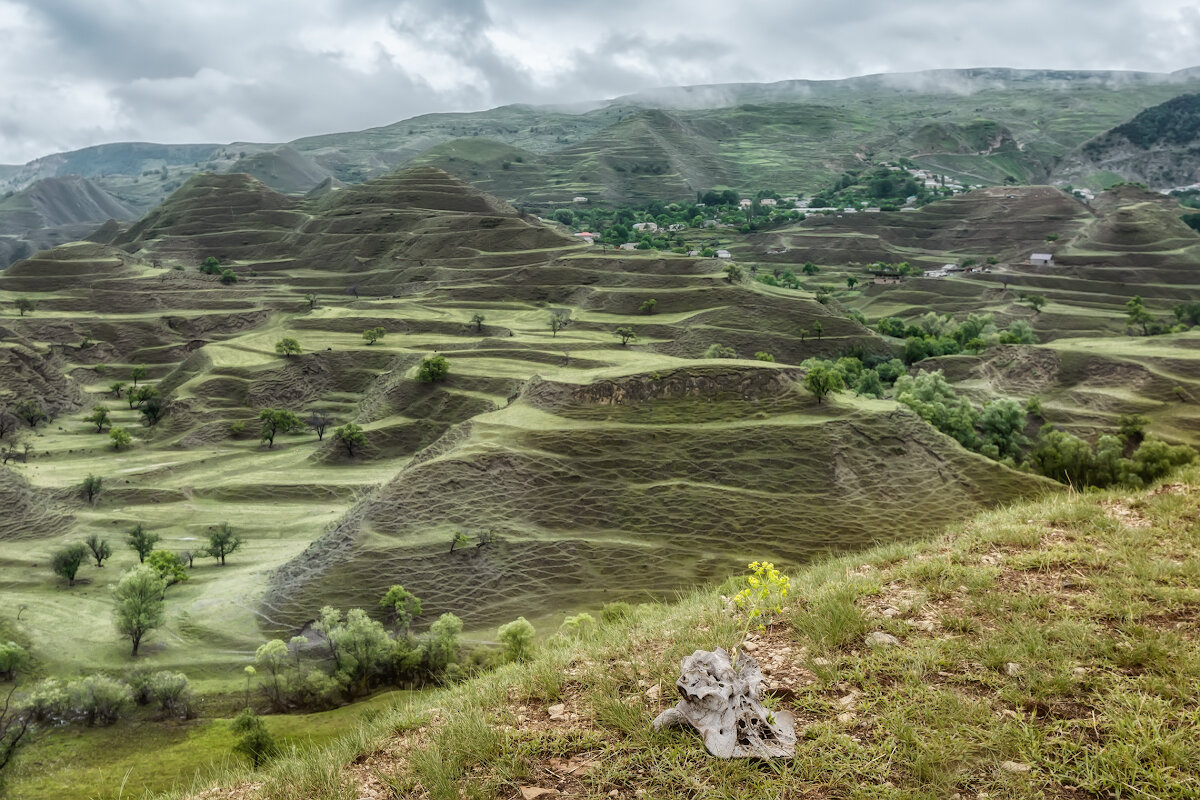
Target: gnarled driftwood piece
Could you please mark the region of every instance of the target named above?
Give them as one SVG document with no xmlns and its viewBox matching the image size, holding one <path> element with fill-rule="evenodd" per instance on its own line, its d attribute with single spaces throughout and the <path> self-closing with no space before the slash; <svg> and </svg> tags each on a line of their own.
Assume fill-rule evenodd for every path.
<svg viewBox="0 0 1200 800">
<path fill-rule="evenodd" d="M 722 648 L 711 651 L 697 651 L 683 659 L 677 686 L 682 698 L 675 707 L 660 714 L 653 723 L 656 730 L 666 727 L 691 725 L 703 735 L 708 752 L 720 758 L 774 758 L 794 756 L 796 740 L 793 717 L 788 712 L 767 710 L 761 703 L 762 674 L 755 660 L 743 651 L 735 671 L 728 653 Z"/>
</svg>

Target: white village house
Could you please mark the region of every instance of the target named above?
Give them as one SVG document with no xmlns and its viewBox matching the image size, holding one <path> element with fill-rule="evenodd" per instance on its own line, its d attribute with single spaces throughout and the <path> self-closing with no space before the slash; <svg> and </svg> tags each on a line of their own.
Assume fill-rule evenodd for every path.
<svg viewBox="0 0 1200 800">
<path fill-rule="evenodd" d="M 651 222 L 641 222 L 633 225 L 632 229 L 636 231 L 656 232 L 659 230 L 657 223 Z"/>
<path fill-rule="evenodd" d="M 1030 256 L 1030 264 L 1034 266 L 1054 266 L 1053 256 L 1052 254 L 1042 253 L 1035 253 Z"/>
<path fill-rule="evenodd" d="M 720 259 L 728 259 L 732 258 L 730 251 L 724 249 L 716 250 L 716 257 Z"/>
</svg>

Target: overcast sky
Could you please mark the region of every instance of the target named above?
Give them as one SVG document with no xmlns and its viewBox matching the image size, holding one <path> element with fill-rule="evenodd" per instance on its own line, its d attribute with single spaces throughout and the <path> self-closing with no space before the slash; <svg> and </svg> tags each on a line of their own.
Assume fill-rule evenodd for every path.
<svg viewBox="0 0 1200 800">
<path fill-rule="evenodd" d="M 0 163 L 20 163 L 48 153 L 110 141 L 137 140 L 175 142 L 284 141 L 310 134 L 366 128 L 433 111 L 476 110 L 514 102 L 538 103 L 593 100 L 666 85 L 803 78 L 824 79 L 880 72 L 975 66 L 1172 70 L 1200 65 L 1200 0 L 688 0 L 493 0 L 0 0 Z"/>
</svg>

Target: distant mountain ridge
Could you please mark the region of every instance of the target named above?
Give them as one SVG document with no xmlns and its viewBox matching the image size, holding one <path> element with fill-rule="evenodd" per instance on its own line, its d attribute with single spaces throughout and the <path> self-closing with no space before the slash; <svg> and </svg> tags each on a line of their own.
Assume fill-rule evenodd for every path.
<svg viewBox="0 0 1200 800">
<path fill-rule="evenodd" d="M 931 171 L 973 184 L 1068 182 L 1098 188 L 1117 179 L 1144 181 L 1153 188 L 1169 188 L 1200 165 L 1188 151 L 1170 156 L 1180 163 L 1164 173 L 1158 165 L 1116 172 L 1079 155 L 1080 147 L 1157 105 L 1200 90 L 1200 67 L 1168 73 L 980 68 L 872 75 L 829 81 L 792 80 L 773 83 L 667 87 L 570 107 L 511 105 L 480 112 L 428 114 L 377 128 L 301 138 L 286 144 L 190 144 L 114 143 L 46 156 L 22 166 L 0 166 L 0 192 L 22 190 L 38 179 L 77 175 L 86 176 L 123 206 L 144 213 L 198 172 L 246 172 L 279 191 L 300 196 L 328 181 L 354 185 L 412 163 L 439 167 L 508 201 L 548 209 L 578 197 L 616 204 L 679 200 L 714 187 L 749 192 L 770 188 L 786 193 L 815 192 L 844 171 L 904 157 Z"/>
</svg>

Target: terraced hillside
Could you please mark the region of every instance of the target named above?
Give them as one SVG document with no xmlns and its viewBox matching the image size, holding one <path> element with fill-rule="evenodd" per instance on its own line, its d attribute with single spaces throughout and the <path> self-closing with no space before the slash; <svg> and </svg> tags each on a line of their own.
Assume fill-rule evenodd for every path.
<svg viewBox="0 0 1200 800">
<path fill-rule="evenodd" d="M 1137 413 L 1149 417 L 1160 434 L 1177 441 L 1200 442 L 1200 413 L 1192 399 L 1200 397 L 1200 366 L 1193 357 L 1200 343 L 1195 331 L 1146 338 L 1129 328 L 1126 303 L 1138 294 L 1156 319 L 1172 322 L 1175 304 L 1200 300 L 1200 236 L 1179 219 L 1184 210 L 1172 199 L 1128 185 L 1103 193 L 1089 206 L 1052 187 L 990 188 L 948 198 L 914 212 L 817 216 L 784 228 L 749 236 L 732 248 L 743 261 L 758 261 L 761 270 L 793 268 L 809 260 L 822 265 L 822 272 L 807 282 L 808 287 L 844 285 L 848 276 L 862 282 L 856 288 L 835 290 L 838 304 L 862 312 L 872 323 L 889 316 L 912 320 L 930 311 L 961 317 L 968 313 L 990 313 L 1001 328 L 1019 319 L 1031 324 L 1041 344 L 931 359 L 920 364 L 921 369 L 943 369 L 949 379 L 981 401 L 1000 395 L 1023 402 L 1032 395 L 1042 398 L 1046 420 L 1087 438 L 1099 430 L 1115 430 L 1119 415 Z M 871 284 L 870 264 L 908 262 L 924 270 L 974 259 L 977 270 L 939 278 L 911 277 L 897 283 Z M 1053 265 L 1031 266 L 1030 253 L 1051 251 Z M 1048 302 L 1037 312 L 1023 299 L 1028 294 L 1042 295 Z"/>
<path fill-rule="evenodd" d="M 820 405 L 795 386 L 797 364 L 810 355 L 894 351 L 892 344 L 810 295 L 727 281 L 719 261 L 649 253 L 597 253 L 434 168 L 417 168 L 306 200 L 286 197 L 245 175 L 199 175 L 125 233 L 113 228 L 14 265 L 0 276 L 0 305 L 29 297 L 36 310 L 4 318 L 1 402 L 37 398 L 57 418 L 37 431 L 28 463 L 11 463 L 22 479 L 3 491 L 45 500 L 54 529 L 35 519 L 6 535 L 0 594 L 31 603 L 20 622 L 49 673 L 125 666 L 128 654 L 107 625 L 111 583 L 136 557 L 124 548 L 69 592 L 39 566 L 58 545 L 98 532 L 116 543 L 136 521 L 158 532 L 170 550 L 196 550 L 214 525 L 228 521 L 248 542 L 224 567 L 198 559 L 188 582 L 171 588 L 169 624 L 145 648 L 151 664 L 186 670 L 201 686 L 229 688 L 240 663 L 266 632 L 301 625 L 326 601 L 371 605 L 380 585 L 403 579 L 426 593 L 430 614 L 453 608 L 477 626 L 518 612 L 534 618 L 621 597 L 640 597 L 726 574 L 733 564 L 767 553 L 788 564 L 828 549 L 860 546 L 881 535 L 903 539 L 984 505 L 1040 490 L 1044 483 L 967 453 L 889 402 L 843 399 Z M 257 441 L 257 414 L 265 408 L 320 412 L 364 427 L 368 444 L 351 457 L 327 435 L 281 434 L 271 448 Z M 141 363 L 168 406 L 162 421 L 150 428 L 109 386 Z M 101 404 L 135 439 L 120 453 L 81 416 Z M 447 380 L 429 385 L 414 379 L 420 359 L 437 351 L 451 361 Z M 449 554 L 451 532 L 495 533 L 489 545 Z M 88 473 L 104 477 L 104 490 L 91 505 L 75 489 Z M 196 269 L 211 256 L 238 279 L 234 284 Z M 742 360 L 702 360 L 713 342 L 733 347 Z M 287 336 L 299 341 L 300 354 L 281 357 L 274 345 Z M 612 333 L 626 325 L 639 337 L 625 346 Z M 774 353 L 776 365 L 748 360 L 759 350 Z M 373 344 L 360 334 L 379 326 L 386 334 Z M 569 323 L 552 332 L 552 313 Z"/>
</svg>

